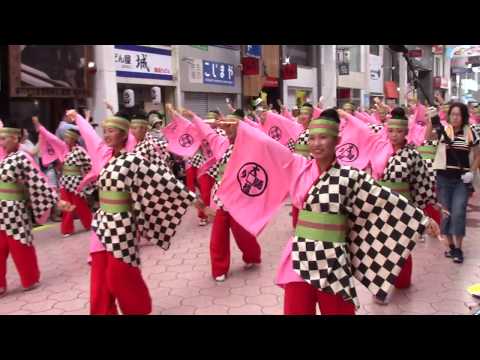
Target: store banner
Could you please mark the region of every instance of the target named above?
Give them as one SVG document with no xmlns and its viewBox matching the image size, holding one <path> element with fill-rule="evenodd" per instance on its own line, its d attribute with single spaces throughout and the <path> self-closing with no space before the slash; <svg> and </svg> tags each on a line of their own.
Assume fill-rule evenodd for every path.
<svg viewBox="0 0 480 360">
<path fill-rule="evenodd" d="M 234 64 L 229 64 L 211 61 L 203 60 L 203 83 L 207 84 L 223 85 L 234 86 L 235 84 Z"/>
<path fill-rule="evenodd" d="M 290 80 L 297 79 L 298 75 L 297 70 L 297 64 L 283 64 L 282 67 L 282 74 L 283 80 Z"/>
<path fill-rule="evenodd" d="M 370 92 L 379 93 L 383 93 L 383 73 L 382 71 L 383 61 L 382 57 L 374 55 L 369 55 L 370 71 L 370 78 L 369 82 L 370 88 Z"/>
<path fill-rule="evenodd" d="M 243 74 L 248 76 L 251 75 L 258 75 L 259 73 L 259 60 L 255 58 L 249 57 L 244 57 L 242 60 Z"/>
<path fill-rule="evenodd" d="M 173 80 L 172 71 L 172 63 L 171 50 L 137 45 L 114 45 L 114 60 L 117 77 L 136 78 L 167 80 Z"/>
<path fill-rule="evenodd" d="M 249 57 L 257 58 L 257 59 L 261 58 L 261 52 L 262 54 L 261 47 L 263 46 L 259 45 L 246 45 L 246 56 Z"/>
</svg>

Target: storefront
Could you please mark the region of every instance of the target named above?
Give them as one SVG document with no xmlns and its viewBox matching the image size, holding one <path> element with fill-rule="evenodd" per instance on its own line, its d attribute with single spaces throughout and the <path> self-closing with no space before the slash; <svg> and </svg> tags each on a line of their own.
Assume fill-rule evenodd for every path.
<svg viewBox="0 0 480 360">
<path fill-rule="evenodd" d="M 147 112 L 155 110 L 165 113 L 165 103 L 175 103 L 175 94 L 177 82 L 174 79 L 174 61 L 172 57 L 172 50 L 171 46 L 157 45 L 114 45 L 114 63 L 115 67 L 119 108 L 127 107 L 133 105 Z M 133 90 L 133 101 L 128 105 L 125 98 L 125 90 Z"/>
<path fill-rule="evenodd" d="M 1 69 L 1 86 L 0 93 L 1 117 L 13 120 L 20 126 L 33 130 L 30 118 L 34 115 L 38 115 L 42 122 L 49 130 L 54 131 L 61 120 L 67 109 L 86 105 L 92 91 L 92 75 L 89 71 L 87 66 L 93 57 L 93 51 L 91 46 L 79 45 L 9 45 L 0 47 Z"/>
<path fill-rule="evenodd" d="M 284 92 L 283 97 L 286 103 L 291 110 L 294 107 L 301 107 L 304 102 L 310 101 L 314 106 L 318 100 L 317 73 L 317 67 L 311 67 L 297 66 L 297 79 L 289 80 L 284 80 L 283 85 Z"/>
<path fill-rule="evenodd" d="M 179 105 L 189 109 L 203 117 L 206 116 L 208 111 L 218 109 L 223 113 L 228 113 L 227 99 L 234 107 L 240 104 L 241 98 L 240 50 L 239 45 L 180 45 L 178 49 L 179 71 Z"/>
</svg>

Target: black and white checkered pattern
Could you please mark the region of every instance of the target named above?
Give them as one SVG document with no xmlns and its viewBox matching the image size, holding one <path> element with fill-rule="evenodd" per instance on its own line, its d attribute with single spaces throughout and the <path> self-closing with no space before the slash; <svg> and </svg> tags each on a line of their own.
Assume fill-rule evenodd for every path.
<svg viewBox="0 0 480 360">
<path fill-rule="evenodd" d="M 327 292 L 341 295 L 345 300 L 350 301 L 359 307 L 359 303 L 353 282 L 352 275 L 356 278 L 374 295 L 383 300 L 390 291 L 402 267 L 414 246 L 416 240 L 425 229 L 421 222 L 425 220 L 423 212 L 409 204 L 404 198 L 384 187 L 378 186 L 370 176 L 364 172 L 350 167 L 344 167 L 336 164 L 310 189 L 303 209 L 310 211 L 343 214 L 348 217 L 349 232 L 345 243 L 330 243 L 295 237 L 292 249 L 293 268 L 296 273 L 313 286 Z"/>
<path fill-rule="evenodd" d="M 303 145 L 308 145 L 309 137 L 309 129 L 307 128 L 300 134 L 296 142 L 296 144 Z"/>
<path fill-rule="evenodd" d="M 436 195 L 434 189 L 434 182 L 432 182 L 427 166 L 418 151 L 412 145 L 407 145 L 390 157 L 381 180 L 393 182 L 405 182 L 410 184 L 410 191 L 413 203 L 417 207 L 423 209 L 429 204 L 436 204 Z"/>
<path fill-rule="evenodd" d="M 224 206 L 222 202 L 216 195 L 227 163 L 231 157 L 233 152 L 233 144 L 230 144 L 226 151 L 220 160 L 207 171 L 207 174 L 215 179 L 215 183 L 212 188 L 212 198 L 216 205 L 220 208 Z"/>
<path fill-rule="evenodd" d="M 144 139 L 136 145 L 133 151 L 140 155 L 148 161 L 157 165 L 161 164 L 168 163 L 170 159 L 170 153 L 166 150 L 168 143 L 161 139 L 156 138 L 149 133 L 147 133 Z"/>
<path fill-rule="evenodd" d="M 77 145 L 72 148 L 72 150 L 66 155 L 64 165 L 69 166 L 76 166 L 80 168 L 82 175 L 78 176 L 74 175 L 62 175 L 60 179 L 60 186 L 68 191 L 80 196 L 84 197 L 91 194 L 96 188 L 92 185 L 88 185 L 80 192 L 77 191 L 77 189 L 84 176 L 89 173 L 92 167 L 90 158 L 84 148 Z"/>
<path fill-rule="evenodd" d="M 206 160 L 201 151 L 200 150 L 191 158 L 189 158 L 188 162 L 191 166 L 196 168 L 200 168 Z"/>
<path fill-rule="evenodd" d="M 127 192 L 131 194 L 132 210 L 127 212 L 117 213 L 108 213 L 101 209 L 96 212 L 92 223 L 92 227 L 107 250 L 115 257 L 133 266 L 139 266 L 140 260 L 137 245 L 137 238 L 143 238 L 167 250 L 179 224 L 189 205 L 197 197 L 185 188 L 184 184 L 175 178 L 166 166 L 159 166 L 150 162 L 138 153 L 132 153 L 124 153 L 111 160 L 101 171 L 98 184 L 100 191 L 110 191 Z"/>
<path fill-rule="evenodd" d="M 56 205 L 58 198 L 57 194 L 48 184 L 46 179 L 31 162 L 23 152 L 19 151 L 9 155 L 0 162 L 0 181 L 10 183 L 23 184 L 27 192 L 28 201 L 0 201 L 0 230 L 5 231 L 8 235 L 26 245 L 30 245 L 33 239 L 32 232 L 32 225 L 30 213 L 32 211 L 35 218 L 40 218 L 47 211 Z"/>
<path fill-rule="evenodd" d="M 377 133 L 381 131 L 384 127 L 384 125 L 382 124 L 369 124 L 368 127 L 375 133 Z"/>
<path fill-rule="evenodd" d="M 427 168 L 428 174 L 430 181 L 433 186 L 435 186 L 436 182 L 436 172 L 433 167 L 433 164 L 434 160 L 430 159 L 423 159 L 424 162 Z M 438 140 L 425 140 L 422 144 L 422 146 L 438 146 Z"/>
<path fill-rule="evenodd" d="M 295 141 L 293 139 L 289 139 L 287 143 L 287 146 L 291 152 L 295 152 Z"/>
</svg>

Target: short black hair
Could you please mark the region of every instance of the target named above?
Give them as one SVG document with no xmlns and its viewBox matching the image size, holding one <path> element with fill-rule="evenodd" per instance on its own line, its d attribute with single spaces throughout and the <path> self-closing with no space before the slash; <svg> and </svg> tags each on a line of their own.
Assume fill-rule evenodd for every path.
<svg viewBox="0 0 480 360">
<path fill-rule="evenodd" d="M 303 106 L 309 107 L 313 109 L 313 105 L 307 102 L 302 105 Z"/>
<path fill-rule="evenodd" d="M 142 110 L 137 110 L 131 113 L 131 119 L 136 119 L 147 120 L 148 117 L 147 116 L 146 112 Z"/>
<path fill-rule="evenodd" d="M 79 131 L 75 129 L 71 128 L 73 129 L 68 129 L 69 131 L 74 133 L 80 137 L 81 135 Z"/>
<path fill-rule="evenodd" d="M 461 114 L 462 120 L 462 125 L 465 126 L 469 124 L 469 111 L 468 107 L 464 104 L 460 102 L 455 102 L 451 104 L 448 111 L 448 117 L 450 117 L 451 113 L 451 112 L 455 107 L 459 108 Z"/>
<path fill-rule="evenodd" d="M 399 119 L 408 120 L 408 118 L 406 116 L 405 109 L 401 107 L 395 107 L 391 112 L 390 114 L 393 119 Z"/>
<path fill-rule="evenodd" d="M 340 118 L 337 111 L 334 108 L 330 108 L 325 110 L 320 114 L 320 118 L 329 120 L 333 121 L 337 123 L 340 123 Z"/>
<path fill-rule="evenodd" d="M 217 110 L 210 110 L 209 112 L 217 114 L 219 116 L 220 116 L 220 112 Z"/>
<path fill-rule="evenodd" d="M 231 114 L 242 118 L 246 117 L 245 116 L 245 114 L 243 110 L 242 109 L 238 109 L 236 110 Z"/>
<path fill-rule="evenodd" d="M 129 121 L 131 120 L 131 112 L 124 110 L 119 110 L 115 115 L 116 117 L 120 117 L 125 119 Z"/>
</svg>

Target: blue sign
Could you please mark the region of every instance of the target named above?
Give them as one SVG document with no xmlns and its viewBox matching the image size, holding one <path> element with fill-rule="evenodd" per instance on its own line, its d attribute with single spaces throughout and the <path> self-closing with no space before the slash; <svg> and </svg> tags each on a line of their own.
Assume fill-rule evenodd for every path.
<svg viewBox="0 0 480 360">
<path fill-rule="evenodd" d="M 246 56 L 249 57 L 260 58 L 261 56 L 261 45 L 246 45 Z"/>
<path fill-rule="evenodd" d="M 203 60 L 203 82 L 206 84 L 210 84 L 225 85 L 234 86 L 235 75 L 234 72 L 234 65 Z"/>
</svg>

